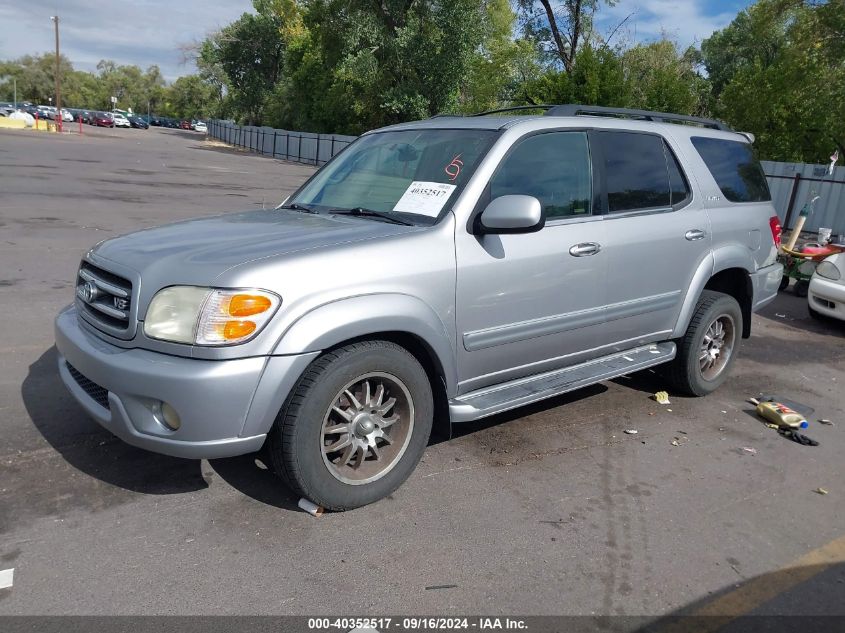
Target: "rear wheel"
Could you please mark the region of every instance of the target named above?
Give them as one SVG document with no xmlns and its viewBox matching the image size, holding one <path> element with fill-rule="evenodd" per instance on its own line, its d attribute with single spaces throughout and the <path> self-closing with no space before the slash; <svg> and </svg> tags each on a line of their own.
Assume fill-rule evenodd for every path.
<svg viewBox="0 0 845 633">
<path fill-rule="evenodd" d="M 702 396 L 712 392 L 724 382 L 734 362 L 743 326 L 742 313 L 739 305 L 733 297 L 719 292 L 705 290 L 700 297 L 686 333 L 678 342 L 677 356 L 668 366 L 668 378 L 677 390 L 688 395 Z"/>
<path fill-rule="evenodd" d="M 788 287 L 790 282 L 790 277 L 786 275 L 783 275 L 778 289 L 780 291 L 782 291 Z"/>
<path fill-rule="evenodd" d="M 809 288 L 809 280 L 798 280 L 795 285 L 794 288 L 795 295 L 802 298 L 807 297 Z"/>
<path fill-rule="evenodd" d="M 416 466 L 426 447 L 433 422 L 433 395 L 427 374 L 415 357 L 402 347 L 386 341 L 364 341 L 328 352 L 313 362 L 299 381 L 279 415 L 269 438 L 269 452 L 275 469 L 295 492 L 328 509 L 347 510 L 368 504 L 387 496 L 404 482 Z"/>
</svg>

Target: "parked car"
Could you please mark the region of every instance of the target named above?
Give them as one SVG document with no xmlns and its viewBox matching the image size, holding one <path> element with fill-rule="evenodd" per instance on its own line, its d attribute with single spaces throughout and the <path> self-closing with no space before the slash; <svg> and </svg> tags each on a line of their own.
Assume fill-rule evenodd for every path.
<svg viewBox="0 0 845 633">
<path fill-rule="evenodd" d="M 808 308 L 811 316 L 818 319 L 825 317 L 829 317 L 845 321 L 845 253 L 838 253 L 827 258 L 819 263 L 810 281 L 808 292 Z"/>
<path fill-rule="evenodd" d="M 191 126 L 191 122 L 188 120 L 182 120 L 180 125 L 181 129 L 185 130 L 189 130 L 192 129 Z"/>
<path fill-rule="evenodd" d="M 115 127 L 115 122 L 110 113 L 102 112 L 95 112 L 92 117 L 93 125 L 100 127 L 108 127 L 112 128 Z"/>
<path fill-rule="evenodd" d="M 198 121 L 198 123 L 197 121 L 194 128 L 196 132 L 207 133 L 207 127 L 206 123 L 202 121 Z"/>
<path fill-rule="evenodd" d="M 122 127 L 127 128 L 131 127 L 131 123 L 123 114 L 116 112 L 111 113 L 114 123 L 115 127 Z"/>
<path fill-rule="evenodd" d="M 472 421 L 604 380 L 661 364 L 676 393 L 705 396 L 727 379 L 743 338 L 751 335 L 751 313 L 774 300 L 783 270 L 776 257 L 780 236 L 764 173 L 754 156 L 749 138 L 717 121 L 662 113 L 559 105 L 542 116 L 441 117 L 384 128 L 363 135 L 276 208 L 201 219 L 145 230 L 101 242 L 84 255 L 78 273 L 75 302 L 56 317 L 57 366 L 65 385 L 91 416 L 126 442 L 160 453 L 191 458 L 216 458 L 266 449 L 273 466 L 295 493 L 329 509 L 352 509 L 387 496 L 410 475 L 424 452 L 437 413 L 447 425 Z"/>
<path fill-rule="evenodd" d="M 149 124 L 145 120 L 138 116 L 129 115 L 128 120 L 130 124 L 134 128 L 145 129 L 149 129 Z"/>
</svg>

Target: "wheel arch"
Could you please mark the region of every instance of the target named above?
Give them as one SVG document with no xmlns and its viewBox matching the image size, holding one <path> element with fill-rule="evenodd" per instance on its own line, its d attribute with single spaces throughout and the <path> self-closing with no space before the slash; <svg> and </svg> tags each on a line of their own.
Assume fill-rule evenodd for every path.
<svg viewBox="0 0 845 633">
<path fill-rule="evenodd" d="M 736 299 L 740 306 L 743 319 L 742 338 L 750 338 L 753 297 L 753 285 L 749 271 L 754 269 L 753 259 L 747 249 L 729 248 L 712 254 L 702 260 L 692 278 L 689 289 L 685 297 L 671 338 L 679 338 L 686 332 L 702 291 L 711 290 L 724 293 Z"/>
<path fill-rule="evenodd" d="M 323 352 L 364 340 L 386 340 L 405 348 L 421 363 L 429 377 L 435 397 L 435 433 L 449 437 L 448 398 L 457 391 L 457 374 L 454 333 L 450 336 L 446 327 L 433 309 L 417 297 L 398 294 L 358 296 L 326 304 L 305 314 L 286 330 L 277 343 L 273 353 L 278 355 Z"/>
</svg>

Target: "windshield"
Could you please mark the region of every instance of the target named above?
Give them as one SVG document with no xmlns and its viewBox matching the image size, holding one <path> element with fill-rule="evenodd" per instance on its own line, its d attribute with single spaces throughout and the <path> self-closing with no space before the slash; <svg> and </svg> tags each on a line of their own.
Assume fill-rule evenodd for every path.
<svg viewBox="0 0 845 633">
<path fill-rule="evenodd" d="M 287 204 L 305 206 L 314 211 L 332 213 L 360 209 L 392 214 L 417 224 L 433 224 L 463 187 L 492 142 L 495 132 L 488 130 L 423 129 L 375 133 L 363 136 L 315 175 Z"/>
</svg>

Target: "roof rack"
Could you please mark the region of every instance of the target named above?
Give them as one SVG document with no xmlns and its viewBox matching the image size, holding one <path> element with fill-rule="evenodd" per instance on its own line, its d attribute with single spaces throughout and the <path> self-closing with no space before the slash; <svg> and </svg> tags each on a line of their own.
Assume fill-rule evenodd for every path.
<svg viewBox="0 0 845 633">
<path fill-rule="evenodd" d="M 571 116 L 586 115 L 635 118 L 648 121 L 674 123 L 691 123 L 704 127 L 727 131 L 734 131 L 728 126 L 719 120 L 677 114 L 645 110 L 573 104 L 551 106 L 530 106 L 534 107 L 542 107 L 546 109 L 545 116 Z"/>
<path fill-rule="evenodd" d="M 543 109 L 541 110 L 549 110 L 561 106 L 542 104 L 536 105 L 527 105 L 517 106 L 495 109 L 469 115 L 467 116 L 475 117 L 508 112 Z"/>
</svg>

